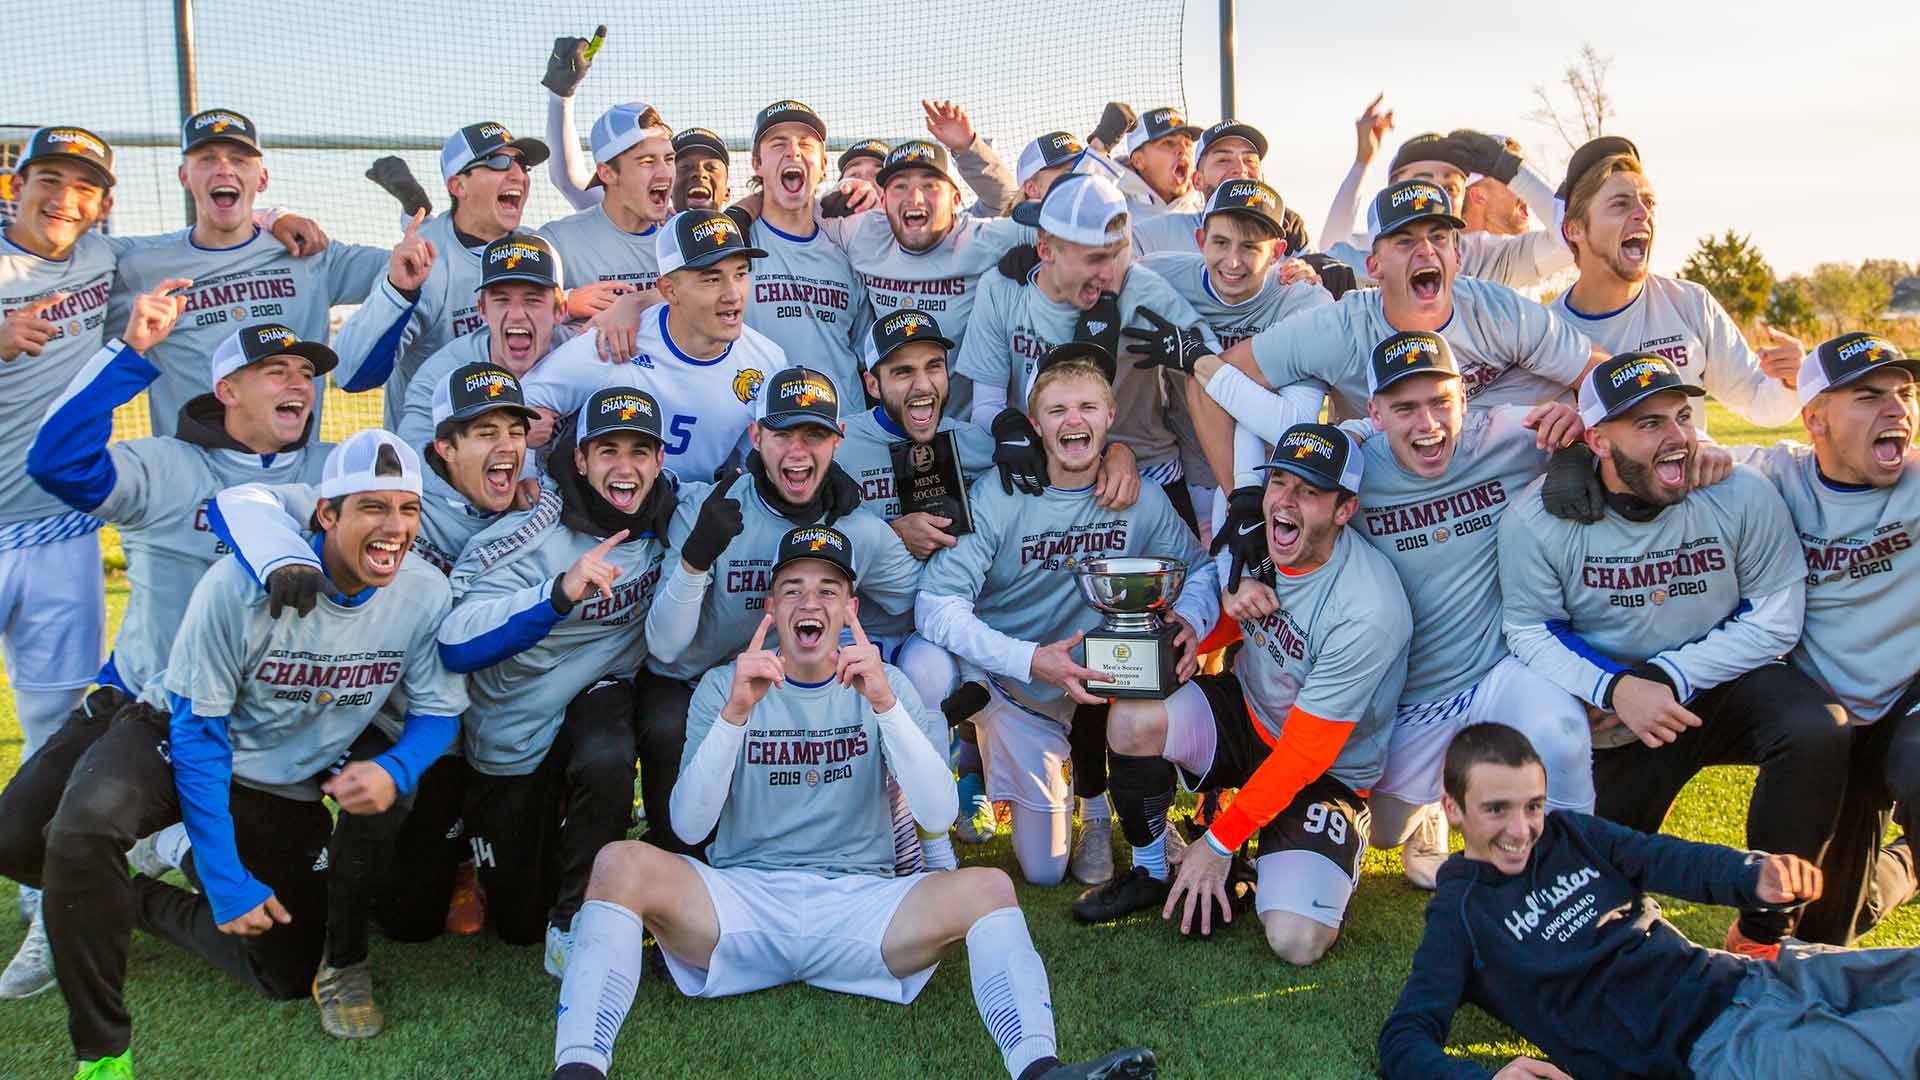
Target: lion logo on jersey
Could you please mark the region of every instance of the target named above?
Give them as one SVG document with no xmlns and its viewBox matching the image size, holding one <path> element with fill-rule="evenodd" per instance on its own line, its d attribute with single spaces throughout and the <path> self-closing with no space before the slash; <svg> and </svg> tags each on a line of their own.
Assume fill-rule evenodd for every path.
<svg viewBox="0 0 1920 1080">
<path fill-rule="evenodd" d="M 1655 589 L 1650 595 L 1651 602 L 1656 605 L 1663 605 L 1668 598 L 1669 594 L 1667 589 Z"/>
<path fill-rule="evenodd" d="M 765 378 L 764 374 L 759 369 L 745 369 L 736 373 L 730 385 L 740 403 L 747 404 L 753 402 L 759 393 Z"/>
</svg>

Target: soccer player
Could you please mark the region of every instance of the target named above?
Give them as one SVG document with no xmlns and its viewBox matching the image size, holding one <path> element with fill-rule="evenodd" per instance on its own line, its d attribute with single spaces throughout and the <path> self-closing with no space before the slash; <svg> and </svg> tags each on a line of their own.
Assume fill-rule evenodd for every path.
<svg viewBox="0 0 1920 1080">
<path fill-rule="evenodd" d="M 1170 617 L 1182 627 L 1177 644 L 1183 678 L 1196 671 L 1195 646 L 1218 614 L 1213 567 L 1164 492 L 1143 484 L 1137 502 L 1122 511 L 1101 506 L 1095 487 L 1116 409 L 1109 376 L 1112 360 L 1098 345 L 1082 342 L 1056 346 L 1039 367 L 1026 406 L 1046 456 L 1048 487 L 1038 494 L 1007 490 L 995 476 L 982 477 L 970 494 L 975 530 L 930 558 L 915 604 L 919 635 L 986 674 L 991 702 L 977 721 L 990 798 L 1013 802 L 1013 847 L 1025 879 L 1036 885 L 1057 885 L 1068 869 L 1071 816 L 1063 764 L 1069 755 L 1069 730 L 1076 705 L 1103 705 L 1083 684 L 1101 676 L 1073 658 L 1082 634 L 1098 625 L 1099 615 L 1080 598 L 1073 568 L 1082 559 L 1153 555 L 1181 560 L 1188 568 L 1185 587 Z M 1111 816 L 1089 813 L 1072 860 L 1083 873 L 1094 863 L 1110 864 Z"/>
<path fill-rule="evenodd" d="M 1179 111 L 1169 106 L 1146 110 L 1125 136 L 1121 154 L 1114 156 L 1124 166 L 1117 181 L 1128 200 L 1142 210 L 1189 210 L 1198 208 L 1203 202 L 1202 196 L 1194 192 L 1192 185 L 1195 141 L 1203 130 L 1187 122 Z"/>
<path fill-rule="evenodd" d="M 858 179 L 873 182 L 891 147 L 886 142 L 877 139 L 866 139 L 851 144 L 837 159 L 838 180 Z"/>
<path fill-rule="evenodd" d="M 729 184 L 730 158 L 725 142 L 709 129 L 696 127 L 682 130 L 674 135 L 673 146 L 676 156 L 676 169 L 673 190 L 673 208 L 676 213 L 688 210 L 724 210 L 732 197 Z"/>
<path fill-rule="evenodd" d="M 659 292 L 664 303 L 643 313 L 634 343 L 609 345 L 605 329 L 582 333 L 555 350 L 522 378 L 528 404 L 564 415 L 576 411 L 591 391 L 615 382 L 646 390 L 656 401 L 676 410 L 664 423 L 666 465 L 685 480 L 708 480 L 722 467 L 735 468 L 748 447 L 746 434 L 766 375 L 788 366 L 781 348 L 744 322 L 751 291 L 750 262 L 767 254 L 751 245 L 734 219 L 718 211 L 688 211 L 674 216 L 658 237 Z M 601 360 L 607 347 L 615 349 L 614 365 Z"/>
<path fill-rule="evenodd" d="M 1611 354 L 1645 350 L 1666 358 L 1690 385 L 1699 386 L 1756 426 L 1777 426 L 1793 421 L 1801 403 L 1792 386 L 1805 353 L 1800 341 L 1762 324 L 1773 344 L 1756 355 L 1733 320 L 1705 286 L 1649 272 L 1658 219 L 1655 194 L 1632 142 L 1610 135 L 1586 144 L 1573 154 L 1564 186 L 1566 213 L 1561 227 L 1580 273 L 1577 281 L 1552 301 L 1553 312 Z M 1695 425 L 1705 434 L 1706 410 L 1694 414 Z"/>
<path fill-rule="evenodd" d="M 333 826 L 323 795 L 349 814 L 377 814 L 406 792 L 454 735 L 467 698 L 459 681 L 442 668 L 431 638 L 451 603 L 444 577 L 405 555 L 418 521 L 420 474 L 417 456 L 391 433 L 360 431 L 331 452 L 323 471 L 312 543 L 327 573 L 325 597 L 305 618 L 272 614 L 269 601 L 236 558 L 220 559 L 199 582 L 175 636 L 166 674 L 117 712 L 68 723 L 0 796 L 7 833 L 0 852 L 8 876 L 45 880 L 48 921 L 81 1077 L 129 1077 L 131 1024 L 123 993 L 131 931 L 135 926 L 200 956 L 271 999 L 306 997 L 322 962 L 327 916 L 324 850 Z M 138 838 L 182 819 L 192 840 L 191 892 L 127 871 L 126 849 Z M 406 696 L 406 724 L 397 743 L 369 729 L 370 720 L 395 692 Z"/>
<path fill-rule="evenodd" d="M 330 334 L 330 307 L 365 302 L 388 259 L 386 251 L 369 246 L 329 243 L 315 255 L 291 250 L 258 221 L 273 221 L 275 214 L 255 214 L 255 199 L 267 189 L 269 177 L 259 133 L 248 117 L 230 109 L 209 109 L 189 117 L 182 127 L 180 181 L 194 201 L 194 224 L 180 231 L 131 242 L 119 255 L 114 301 L 109 305 L 108 323 L 117 326 L 134 297 L 171 278 L 186 278 L 193 284 L 179 293 L 186 306 L 180 320 L 146 360 L 162 373 L 148 391 L 147 407 L 154 435 L 172 435 L 184 405 L 209 391 L 207 360 L 226 339 L 245 326 L 272 323 L 287 327 L 306 341 L 324 343 Z M 316 397 L 311 406 L 317 419 L 321 403 Z"/>
<path fill-rule="evenodd" d="M 1156 905 L 1185 932 L 1207 936 L 1232 915 L 1225 886 L 1234 851 L 1259 833 L 1257 908 L 1273 953 L 1293 965 L 1311 965 L 1338 937 L 1367 841 L 1370 819 L 1362 795 L 1380 775 L 1406 668 L 1411 619 L 1391 563 L 1349 531 L 1363 472 L 1359 446 L 1341 429 L 1306 423 L 1284 432 L 1265 467 L 1267 481 L 1256 513 L 1229 517 L 1228 528 L 1251 526 L 1264 535 L 1272 573 L 1230 574 L 1222 605 L 1245 639 L 1229 673 L 1197 676 L 1163 701 L 1116 700 L 1109 721 L 1114 801 L 1133 853 L 1133 871 L 1079 897 L 1072 910 L 1084 922 L 1104 922 Z M 1176 766 L 1192 789 L 1238 788 L 1240 792 L 1180 861 L 1178 875 L 1169 880 L 1161 809 L 1173 800 Z"/>
<path fill-rule="evenodd" d="M 474 773 L 468 792 L 466 827 L 497 932 L 510 945 L 545 941 L 545 969 L 557 978 L 567 964 L 570 924 L 582 901 L 594 856 L 601 846 L 624 837 L 630 821 L 635 770 L 636 677 L 646 656 L 643 628 L 662 570 L 665 525 L 675 505 L 671 482 L 662 480 L 662 412 L 652 395 L 617 385 L 590 394 L 547 462 L 560 501 L 558 515 L 533 512 L 503 520 L 469 544 L 451 574 L 459 602 L 438 632 L 440 655 L 451 670 L 468 674 L 473 705 L 464 728 L 464 748 Z"/>
<path fill-rule="evenodd" d="M 1920 949 L 1845 951 L 1793 943 L 1774 961 L 1753 961 L 1695 945 L 1664 917 L 1653 891 L 1689 902 L 1786 911 L 1822 894 L 1821 871 L 1797 855 L 1733 849 L 1641 833 L 1571 811 L 1547 812 L 1547 773 L 1523 735 L 1499 724 L 1482 722 L 1456 734 L 1445 758 L 1446 811 L 1463 832 L 1466 849 L 1446 862 L 1410 975 L 1378 1038 L 1379 1068 L 1388 1080 L 1487 1077 L 1488 1070 L 1443 1051 L 1458 1005 L 1471 1001 L 1545 1050 L 1558 1066 L 1518 1056 L 1495 1074 L 1501 1080 L 1691 1076 L 1752 1080 L 1903 1075 L 1920 1059 L 1920 1026 L 1911 1023 L 1911 1003 L 1920 992 Z"/>
<path fill-rule="evenodd" d="M 1021 201 L 1038 202 L 1059 178 L 1073 171 L 1085 147 L 1078 138 L 1065 131 L 1054 131 L 1037 136 L 1023 149 L 1016 163 L 1015 177 L 1020 189 Z"/>
<path fill-rule="evenodd" d="M 654 935 L 677 990 L 690 997 L 723 997 L 795 982 L 901 1004 L 913 1002 L 951 946 L 966 943 L 976 1005 L 1015 1080 L 1151 1077 L 1157 1072 L 1152 1052 L 1136 1047 L 1072 1066 L 1059 1062 L 1047 978 L 1006 875 L 989 867 L 896 876 L 886 779 L 895 777 L 922 829 L 944 834 L 957 812 L 954 784 L 938 745 L 942 725 L 899 670 L 884 662 L 857 619 L 858 543 L 835 528 L 813 525 L 794 528 L 756 554 L 769 556 L 763 614 L 743 652 L 703 675 L 692 700 L 680 779 L 672 791 L 674 826 L 685 844 L 714 833 L 708 864 L 640 842 L 611 845 L 596 860 L 591 893 L 576 922 L 576 953 L 562 984 L 556 1034 L 556 1080 L 599 1080 L 610 1070 L 613 1045 L 643 975 L 642 939 Z M 779 651 L 765 648 L 771 630 Z"/>
<path fill-rule="evenodd" d="M 1850 744 L 1843 710 L 1805 674 L 1777 660 L 1799 639 L 1806 594 L 1806 567 L 1789 513 L 1776 489 L 1755 471 L 1740 465 L 1725 482 L 1696 490 L 1688 467 L 1698 448 L 1691 400 L 1705 394 L 1657 354 L 1625 353 L 1599 365 L 1585 378 L 1579 399 L 1586 440 L 1599 460 L 1607 512 L 1591 525 L 1549 515 L 1542 503 L 1543 478 L 1527 488 L 1500 521 L 1499 564 L 1504 630 L 1509 646 L 1526 665 L 1594 708 L 1594 774 L 1598 816 L 1647 832 L 1657 832 L 1679 790 L 1704 766 L 1723 764 L 1759 765 L 1759 775 L 1748 810 L 1748 837 L 1756 846 L 1817 861 L 1833 836 Z M 1727 949 L 1771 958 L 1792 925 L 1789 913 L 1747 909 L 1728 930 Z"/>
<path fill-rule="evenodd" d="M 1155 272 L 1131 266 L 1129 203 L 1116 186 L 1099 175 L 1074 175 L 1055 184 L 1030 219 L 1037 225 L 1037 267 L 1015 279 L 1004 272 L 985 275 L 969 325 L 976 331 L 961 344 L 955 369 L 973 384 L 972 421 L 992 427 L 1009 400 L 1025 396 L 1039 362 L 1056 346 L 1079 340 L 1099 342 L 1110 357 L 1125 327 L 1151 325 L 1143 309 L 1185 327 L 1196 326 L 1209 344 L 1216 344 L 1198 316 Z M 1167 417 L 1167 397 L 1189 394 L 1190 380 L 1168 381 L 1159 370 L 1121 367 L 1112 389 L 1117 402 L 1110 436 L 1131 452 L 1144 483 L 1161 486 L 1180 515 L 1191 523 L 1195 513 L 1184 483 L 1178 443 Z"/>
<path fill-rule="evenodd" d="M 445 143 L 439 156 L 443 179 L 453 202 L 449 210 L 428 218 L 416 211 L 401 242 L 390 253 L 388 275 L 363 305 L 342 325 L 334 343 L 343 363 L 335 383 L 352 393 L 385 386 L 384 424 L 395 427 L 407 400 L 408 384 L 419 365 L 447 342 L 480 329 L 484 324 L 478 309 L 478 285 L 482 272 L 481 258 L 487 244 L 519 228 L 529 186 L 528 170 L 548 158 L 548 146 L 536 139 L 515 137 L 498 122 L 481 122 L 458 129 Z M 405 320 L 395 333 L 394 322 L 402 315 Z"/>
<path fill-rule="evenodd" d="M 1163 251 L 1192 252 L 1197 242 L 1204 247 L 1204 217 L 1220 187 L 1231 180 L 1262 181 L 1262 162 L 1268 152 L 1267 138 L 1250 124 L 1227 118 L 1202 131 L 1196 148 L 1193 190 L 1203 205 L 1189 211 L 1170 210 L 1161 214 L 1143 216 L 1134 226 L 1132 237 L 1135 254 L 1144 255 Z M 1282 254 L 1289 256 L 1286 282 L 1318 282 L 1314 267 L 1296 258 L 1311 249 L 1305 224 L 1296 211 L 1279 200 L 1275 195 L 1281 226 Z"/>
<path fill-rule="evenodd" d="M 671 190 L 676 173 L 673 133 L 653 107 L 643 102 L 628 102 L 609 107 L 592 126 L 593 175 L 586 185 L 604 193 L 598 204 L 545 224 L 536 231 L 552 243 L 562 259 L 569 316 L 588 319 L 607 308 L 619 295 L 650 290 L 656 278 L 657 229 L 672 215 Z"/>
<path fill-rule="evenodd" d="M 751 294 L 744 321 L 787 354 L 829 374 L 841 401 L 857 402 L 864 398 L 857 352 L 870 317 L 865 288 L 842 249 L 815 223 L 815 192 L 826 170 L 826 124 L 809 106 L 787 98 L 767 106 L 755 117 L 751 162 L 763 201 L 746 235 L 747 246 L 761 252 L 751 270 Z"/>
<path fill-rule="evenodd" d="M 1353 529 L 1394 567 L 1413 616 L 1406 675 L 1379 777 L 1369 788 L 1373 846 L 1400 847 L 1408 881 L 1430 891 L 1447 853 L 1447 821 L 1440 808 L 1442 757 L 1451 734 L 1468 724 L 1495 717 L 1527 733 L 1548 764 L 1550 808 L 1592 813 L 1594 796 L 1588 728 L 1582 703 L 1511 655 L 1502 634 L 1497 551 L 1500 521 L 1528 484 L 1541 475 L 1552 451 L 1582 434 L 1579 415 L 1562 403 L 1468 410 L 1451 349 L 1439 334 L 1420 330 L 1393 335 L 1376 346 L 1369 367 L 1371 425 L 1379 430 L 1361 446 L 1365 467 Z"/>
</svg>

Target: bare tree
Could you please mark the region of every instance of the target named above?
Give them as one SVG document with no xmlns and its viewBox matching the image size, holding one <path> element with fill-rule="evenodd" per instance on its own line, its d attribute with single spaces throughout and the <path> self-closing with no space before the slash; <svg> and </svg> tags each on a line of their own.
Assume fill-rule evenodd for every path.
<svg viewBox="0 0 1920 1080">
<path fill-rule="evenodd" d="M 1537 108 L 1528 114 L 1529 119 L 1554 129 L 1570 151 L 1604 133 L 1607 124 L 1614 116 L 1613 104 L 1606 85 L 1614 57 L 1602 54 L 1589 43 L 1583 45 L 1576 61 L 1564 70 L 1561 80 L 1572 98 L 1572 110 L 1562 111 L 1545 84 L 1534 84 L 1533 93 Z"/>
</svg>

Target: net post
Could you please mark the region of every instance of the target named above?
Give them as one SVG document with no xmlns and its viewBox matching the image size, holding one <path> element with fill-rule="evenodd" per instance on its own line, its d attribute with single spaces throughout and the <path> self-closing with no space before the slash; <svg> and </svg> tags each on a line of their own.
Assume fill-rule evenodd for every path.
<svg viewBox="0 0 1920 1080">
<path fill-rule="evenodd" d="M 1221 115 L 1224 119 L 1235 117 L 1236 80 L 1235 65 L 1235 44 L 1234 37 L 1236 0 L 1219 0 L 1219 56 Z"/>
<path fill-rule="evenodd" d="M 194 62 L 194 42 L 192 12 L 192 0 L 174 0 L 177 83 L 181 126 L 197 111 L 197 84 Z M 196 214 L 192 193 L 183 191 L 186 221 L 190 228 L 195 222 Z"/>
</svg>

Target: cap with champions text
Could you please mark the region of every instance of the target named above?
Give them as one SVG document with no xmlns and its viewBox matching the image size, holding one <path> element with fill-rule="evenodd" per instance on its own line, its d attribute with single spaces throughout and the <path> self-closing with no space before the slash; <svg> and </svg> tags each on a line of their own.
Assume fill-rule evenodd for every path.
<svg viewBox="0 0 1920 1080">
<path fill-rule="evenodd" d="M 482 273 L 476 291 L 507 282 L 524 282 L 548 288 L 559 288 L 563 279 L 560 258 L 553 246 L 546 238 L 528 232 L 513 232 L 487 243 L 482 255 Z"/>
<path fill-rule="evenodd" d="M 863 158 L 868 158 L 884 164 L 891 147 L 886 142 L 876 139 L 867 139 L 856 142 L 843 151 L 838 159 L 837 168 L 843 175 L 853 161 Z"/>
<path fill-rule="evenodd" d="M 421 463 L 418 454 L 396 435 L 383 429 L 371 428 L 353 433 L 336 446 L 326 458 L 317 492 L 320 498 L 335 499 L 358 493 L 380 491 L 401 491 L 419 495 L 422 491 Z"/>
<path fill-rule="evenodd" d="M 752 137 L 753 145 L 756 149 L 761 139 L 767 131 L 778 125 L 788 123 L 798 123 L 810 128 L 823 141 L 828 137 L 825 123 L 810 106 L 796 100 L 786 99 L 766 106 L 756 116 Z"/>
<path fill-rule="evenodd" d="M 870 343 L 866 358 L 866 367 L 872 371 L 891 354 L 904 346 L 918 342 L 932 342 L 950 351 L 955 348 L 954 342 L 943 335 L 937 320 L 926 312 L 915 309 L 898 310 L 875 321 L 870 333 Z"/>
<path fill-rule="evenodd" d="M 436 430 L 445 423 L 466 421 L 493 411 L 511 412 L 531 422 L 539 419 L 539 413 L 525 405 L 520 382 L 510 373 L 491 362 L 475 362 L 458 367 L 433 387 L 432 418 Z"/>
<path fill-rule="evenodd" d="M 1237 139 L 1247 142 L 1258 156 L 1264 160 L 1268 151 L 1267 137 L 1251 125 L 1232 119 L 1225 119 L 1209 127 L 1200 135 L 1196 150 L 1196 161 L 1204 157 L 1210 148 L 1225 140 Z"/>
<path fill-rule="evenodd" d="M 1456 229 L 1465 229 L 1465 222 L 1454 214 L 1449 197 L 1443 189 L 1429 181 L 1415 179 L 1393 184 L 1382 190 L 1370 204 L 1368 214 L 1369 234 L 1376 238 L 1389 235 L 1419 221 L 1439 220 Z"/>
<path fill-rule="evenodd" d="M 626 102 L 609 107 L 596 120 L 590 132 L 590 148 L 596 165 L 609 163 L 626 151 L 648 138 L 673 139 L 673 131 L 653 106 L 644 102 Z M 589 188 L 603 185 L 597 171 L 585 186 Z"/>
<path fill-rule="evenodd" d="M 829 563 L 841 572 L 850 584 L 856 579 L 850 540 L 843 532 L 828 526 L 812 525 L 791 529 L 781 539 L 774 564 L 769 574 L 770 579 L 791 562 L 810 559 Z"/>
<path fill-rule="evenodd" d="M 781 370 L 770 379 L 760 395 L 757 422 L 763 427 L 782 431 L 807 423 L 840 432 L 839 405 L 832 381 L 822 372 L 801 365 Z"/>
<path fill-rule="evenodd" d="M 694 152 L 707 154 L 722 162 L 730 162 L 730 156 L 724 141 L 714 132 L 707 128 L 696 127 L 681 130 L 672 137 L 672 146 L 677 155 L 683 156 L 690 152 Z"/>
<path fill-rule="evenodd" d="M 1585 174 L 1607 157 L 1618 155 L 1626 155 L 1638 161 L 1640 156 L 1634 143 L 1622 136 L 1604 135 L 1591 140 L 1575 150 L 1569 161 L 1565 175 L 1554 196 L 1563 203 L 1569 199 L 1574 188 Z"/>
<path fill-rule="evenodd" d="M 1646 352 L 1629 352 L 1616 355 L 1596 365 L 1583 381 L 1578 394 L 1579 413 L 1583 424 L 1589 428 L 1620 415 L 1647 398 L 1665 391 L 1678 391 L 1689 396 L 1705 396 L 1704 388 L 1685 382 L 1670 362 L 1658 354 Z"/>
<path fill-rule="evenodd" d="M 1074 173 L 1060 175 L 1041 200 L 1019 204 L 1010 216 L 1018 223 L 1034 227 L 1069 243 L 1102 247 L 1128 237 L 1129 207 L 1125 196 L 1113 182 L 1097 173 Z"/>
<path fill-rule="evenodd" d="M 112 187 L 116 181 L 113 173 L 114 151 L 103 138 L 86 129 L 73 126 L 54 126 L 37 129 L 31 134 L 14 166 L 14 173 L 24 177 L 32 165 L 57 160 L 76 162 L 88 167 L 98 174 L 103 186 Z"/>
<path fill-rule="evenodd" d="M 232 143 L 252 152 L 256 157 L 262 152 L 257 129 L 250 119 L 235 111 L 224 109 L 210 109 L 196 113 L 185 121 L 182 127 L 181 152 L 187 153 L 203 145 L 222 141 Z"/>
<path fill-rule="evenodd" d="M 531 169 L 548 159 L 549 149 L 543 141 L 532 138 L 515 139 L 504 125 L 489 121 L 466 125 L 450 136 L 443 146 L 440 157 L 443 180 L 449 180 L 498 153 L 508 150 L 519 154 L 524 168 Z"/>
<path fill-rule="evenodd" d="M 1240 178 L 1227 181 L 1218 186 L 1209 200 L 1202 217 L 1203 222 L 1217 214 L 1229 214 L 1251 219 L 1265 226 L 1277 237 L 1284 237 L 1286 232 L 1284 203 L 1277 191 L 1261 180 Z"/>
<path fill-rule="evenodd" d="M 1139 116 L 1137 125 L 1127 133 L 1124 143 L 1124 152 L 1128 155 L 1156 140 L 1178 134 L 1185 135 L 1190 139 L 1196 139 L 1203 134 L 1202 129 L 1187 122 L 1179 110 L 1170 106 L 1165 106 L 1149 110 Z"/>
<path fill-rule="evenodd" d="M 577 412 L 574 423 L 576 445 L 583 446 L 590 440 L 616 432 L 635 432 L 662 443 L 659 407 L 655 398 L 645 391 L 628 386 L 615 385 L 604 387 L 591 393 Z"/>
<path fill-rule="evenodd" d="M 1375 394 L 1401 380 L 1417 374 L 1432 373 L 1458 378 L 1459 371 L 1448 344 L 1439 334 L 1429 331 L 1408 331 L 1394 334 L 1377 344 L 1372 351 L 1367 371 L 1370 394 Z"/>
<path fill-rule="evenodd" d="M 1039 136 L 1029 142 L 1018 158 L 1015 173 L 1017 183 L 1023 185 L 1036 174 L 1045 169 L 1073 164 L 1085 148 L 1081 140 L 1067 131 L 1054 131 Z"/>
<path fill-rule="evenodd" d="M 1363 458 L 1357 444 L 1347 432 L 1335 426 L 1317 423 L 1295 424 L 1283 432 L 1268 461 L 1257 468 L 1262 471 L 1284 471 L 1292 473 L 1322 491 L 1338 489 L 1357 495 L 1363 476 Z"/>
<path fill-rule="evenodd" d="M 675 215 L 660 232 L 655 242 L 658 274 L 664 275 L 683 269 L 694 270 L 705 268 L 731 256 L 744 256 L 751 259 L 768 257 L 766 251 L 748 245 L 744 232 L 734 220 L 723 212 L 706 210 L 688 210 Z"/>
<path fill-rule="evenodd" d="M 332 349 L 320 342 L 302 340 L 287 326 L 275 322 L 243 327 L 227 337 L 214 351 L 210 364 L 212 381 L 216 383 L 243 367 L 283 355 L 304 358 L 312 364 L 314 377 L 318 378 L 337 366 L 338 358 Z"/>
<path fill-rule="evenodd" d="M 922 169 L 932 172 L 951 183 L 955 183 L 945 147 L 937 143 L 924 140 L 912 140 L 898 145 L 889 151 L 875 179 L 877 185 L 884 188 L 893 176 L 909 169 Z"/>
<path fill-rule="evenodd" d="M 1877 370 L 1895 368 L 1903 370 L 1916 379 L 1920 379 L 1920 358 L 1909 359 L 1899 347 L 1879 335 L 1866 332 L 1853 332 L 1827 340 L 1803 358 L 1797 381 L 1797 391 L 1802 404 L 1808 403 L 1821 393 L 1839 388 Z"/>
</svg>

